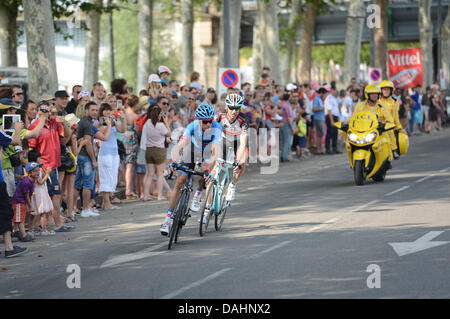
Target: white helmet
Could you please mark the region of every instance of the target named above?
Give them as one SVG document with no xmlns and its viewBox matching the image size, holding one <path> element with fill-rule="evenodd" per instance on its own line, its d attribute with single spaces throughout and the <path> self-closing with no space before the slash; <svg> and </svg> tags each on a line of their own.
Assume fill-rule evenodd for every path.
<svg viewBox="0 0 450 319">
<path fill-rule="evenodd" d="M 225 103 L 227 106 L 228 107 L 242 107 L 243 103 L 243 99 L 241 95 L 237 94 L 229 94 L 226 96 Z"/>
</svg>

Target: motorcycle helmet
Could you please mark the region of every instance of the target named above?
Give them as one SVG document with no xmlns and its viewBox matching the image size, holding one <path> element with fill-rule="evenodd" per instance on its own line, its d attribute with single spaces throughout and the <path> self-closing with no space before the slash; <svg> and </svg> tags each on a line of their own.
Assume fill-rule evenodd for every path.
<svg viewBox="0 0 450 319">
<path fill-rule="evenodd" d="M 402 132 L 399 132 L 398 135 L 398 143 L 399 151 L 400 155 L 403 155 L 407 153 L 409 145 L 409 139 L 407 134 Z"/>
<path fill-rule="evenodd" d="M 378 98 L 380 97 L 381 91 L 379 87 L 373 84 L 370 84 L 366 86 L 364 92 L 366 100 L 369 100 L 369 94 L 375 93 L 378 94 Z"/>
<path fill-rule="evenodd" d="M 382 91 L 383 88 L 390 88 L 390 95 L 388 96 L 392 96 L 394 88 L 394 86 L 392 82 L 387 80 L 383 80 L 379 85 L 380 90 Z"/>
</svg>

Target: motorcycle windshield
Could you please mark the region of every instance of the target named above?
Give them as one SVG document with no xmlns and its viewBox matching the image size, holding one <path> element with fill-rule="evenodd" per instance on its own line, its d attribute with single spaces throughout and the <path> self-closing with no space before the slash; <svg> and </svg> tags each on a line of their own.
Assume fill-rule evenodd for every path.
<svg viewBox="0 0 450 319">
<path fill-rule="evenodd" d="M 350 128 L 352 131 L 361 132 L 366 132 L 377 128 L 378 126 L 377 114 L 370 112 L 361 112 L 356 114 L 355 114 L 349 124 L 350 124 Z"/>
</svg>

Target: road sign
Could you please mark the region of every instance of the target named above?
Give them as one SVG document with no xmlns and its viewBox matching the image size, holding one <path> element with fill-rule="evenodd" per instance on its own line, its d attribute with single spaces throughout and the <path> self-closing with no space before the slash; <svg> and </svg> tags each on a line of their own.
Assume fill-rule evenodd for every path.
<svg viewBox="0 0 450 319">
<path fill-rule="evenodd" d="M 379 68 L 369 68 L 369 78 L 368 80 L 369 84 L 374 84 L 378 85 L 381 81 L 381 76 L 382 70 Z"/>
<path fill-rule="evenodd" d="M 240 89 L 241 87 L 241 78 L 240 73 L 241 73 L 239 68 L 220 68 L 219 71 L 219 92 L 218 99 L 224 93 L 225 93 L 228 88 L 234 87 Z"/>
</svg>

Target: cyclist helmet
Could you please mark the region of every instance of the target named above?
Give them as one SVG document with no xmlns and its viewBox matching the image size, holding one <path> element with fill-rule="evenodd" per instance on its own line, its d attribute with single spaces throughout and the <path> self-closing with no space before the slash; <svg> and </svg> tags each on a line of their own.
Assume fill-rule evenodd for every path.
<svg viewBox="0 0 450 319">
<path fill-rule="evenodd" d="M 366 100 L 369 100 L 369 94 L 375 93 L 378 94 L 378 99 L 382 91 L 374 84 L 370 84 L 366 86 L 364 92 L 365 90 L 365 96 Z"/>
<path fill-rule="evenodd" d="M 241 95 L 237 94 L 229 94 L 226 96 L 225 103 L 227 107 L 242 107 L 243 103 L 243 99 Z"/>
<path fill-rule="evenodd" d="M 212 106 L 208 104 L 203 104 L 199 106 L 198 106 L 195 112 L 196 117 L 201 120 L 204 119 L 210 119 L 215 117 L 216 113 Z"/>
</svg>

